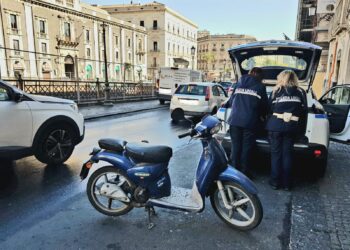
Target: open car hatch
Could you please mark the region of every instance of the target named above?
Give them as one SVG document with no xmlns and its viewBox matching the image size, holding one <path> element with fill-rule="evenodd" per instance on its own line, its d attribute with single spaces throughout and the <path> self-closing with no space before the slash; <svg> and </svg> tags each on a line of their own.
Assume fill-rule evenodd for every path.
<svg viewBox="0 0 350 250">
<path fill-rule="evenodd" d="M 237 77 L 247 74 L 252 67 L 261 67 L 264 72 L 264 83 L 274 85 L 277 79 L 277 75 L 282 71 L 287 69 L 294 70 L 298 77 L 301 85 L 306 86 L 309 90 L 312 85 L 316 73 L 322 50 L 322 48 L 313 44 L 304 42 L 284 41 L 271 41 L 257 42 L 236 46 L 229 50 L 229 53 L 235 69 Z"/>
</svg>

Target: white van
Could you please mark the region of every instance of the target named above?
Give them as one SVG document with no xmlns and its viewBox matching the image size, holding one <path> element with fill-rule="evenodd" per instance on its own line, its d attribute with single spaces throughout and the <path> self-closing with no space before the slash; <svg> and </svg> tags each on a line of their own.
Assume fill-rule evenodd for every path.
<svg viewBox="0 0 350 250">
<path fill-rule="evenodd" d="M 177 88 L 181 83 L 195 82 L 199 82 L 202 80 L 202 76 L 201 72 L 185 68 L 165 67 L 160 68 L 159 81 L 159 85 L 158 96 L 160 104 L 164 104 L 166 101 L 170 101 L 172 96 Z"/>
</svg>

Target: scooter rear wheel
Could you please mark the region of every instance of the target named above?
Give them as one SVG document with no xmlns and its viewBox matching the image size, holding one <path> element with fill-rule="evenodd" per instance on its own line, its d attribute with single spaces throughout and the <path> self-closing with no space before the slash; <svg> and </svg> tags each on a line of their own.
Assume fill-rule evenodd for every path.
<svg viewBox="0 0 350 250">
<path fill-rule="evenodd" d="M 238 230 L 245 231 L 251 230 L 259 225 L 263 217 L 263 211 L 261 203 L 259 199 L 256 194 L 251 194 L 240 185 L 236 183 L 232 182 L 223 182 L 224 190 L 225 194 L 230 205 L 234 207 L 233 209 L 227 209 L 224 205 L 222 197 L 220 192 L 218 188 L 211 194 L 210 198 L 211 204 L 216 214 L 226 223 L 231 227 Z"/>
<path fill-rule="evenodd" d="M 90 202 L 96 210 L 103 214 L 110 216 L 118 216 L 123 215 L 127 213 L 133 209 L 132 204 L 115 199 L 105 196 L 101 192 L 101 186 L 107 183 L 119 185 L 128 196 L 128 191 L 122 188 L 126 186 L 131 189 L 134 184 L 124 174 L 114 167 L 110 166 L 105 166 L 95 171 L 90 177 L 88 181 L 87 186 L 86 192 Z"/>
</svg>

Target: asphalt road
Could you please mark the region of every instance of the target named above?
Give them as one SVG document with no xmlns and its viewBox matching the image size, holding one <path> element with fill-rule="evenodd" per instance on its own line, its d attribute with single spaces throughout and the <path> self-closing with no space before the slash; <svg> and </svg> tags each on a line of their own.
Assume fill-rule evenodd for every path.
<svg viewBox="0 0 350 250">
<path fill-rule="evenodd" d="M 134 209 L 128 214 L 121 217 L 113 218 L 100 214 L 92 208 L 85 193 L 86 181 L 81 182 L 78 176 L 81 165 L 86 159 L 99 138 L 106 137 L 122 138 L 131 142 L 146 140 L 153 144 L 160 144 L 172 146 L 175 152 L 169 166 L 173 185 L 190 188 L 192 186 L 194 173 L 201 150 L 199 142 L 188 143 L 188 139 L 179 140 L 176 135 L 186 131 L 188 124 L 173 125 L 170 121 L 168 110 L 158 110 L 128 116 L 97 120 L 86 124 L 86 138 L 76 149 L 73 155 L 65 166 L 53 167 L 45 166 L 31 157 L 12 163 L 12 167 L 4 168 L 5 162 L 1 162 L 0 187 L 0 249 L 197 249 L 287 249 L 292 242 L 300 246 L 298 238 L 302 239 L 303 235 L 296 233 L 305 229 L 305 234 L 310 231 L 307 223 L 312 215 L 296 214 L 299 205 L 309 204 L 317 211 L 312 199 L 319 197 L 318 183 L 306 181 L 302 179 L 297 181 L 297 186 L 293 192 L 275 191 L 268 186 L 268 170 L 258 164 L 259 174 L 255 180 L 264 209 L 264 218 L 260 226 L 254 230 L 246 233 L 235 231 L 226 226 L 215 214 L 208 200 L 205 211 L 200 214 L 194 214 L 155 208 L 159 216 L 154 219 L 156 226 L 153 230 L 147 230 L 147 215 L 143 209 Z M 347 159 L 346 151 L 339 156 Z M 306 202 L 303 193 L 307 193 L 309 197 Z M 311 245 L 304 245 L 306 250 Z M 327 240 L 322 233 L 321 238 Z M 292 241 L 291 236 L 295 237 Z"/>
</svg>

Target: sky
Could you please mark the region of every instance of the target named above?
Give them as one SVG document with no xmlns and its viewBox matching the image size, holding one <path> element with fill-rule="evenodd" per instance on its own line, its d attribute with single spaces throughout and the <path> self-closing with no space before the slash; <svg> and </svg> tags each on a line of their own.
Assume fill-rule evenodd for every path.
<svg viewBox="0 0 350 250">
<path fill-rule="evenodd" d="M 283 34 L 284 33 L 293 40 L 295 36 L 296 20 L 297 16 L 298 0 L 157 0 L 193 21 L 198 25 L 200 30 L 205 29 L 209 30 L 213 34 L 225 34 L 230 33 L 241 34 L 245 34 L 254 36 L 259 40 L 280 39 L 284 39 Z M 80 0 L 83 2 L 101 5 L 110 5 L 115 4 L 130 3 L 130 1 L 124 0 Z M 152 2 L 152 0 L 134 0 L 133 3 L 145 3 Z"/>
</svg>

